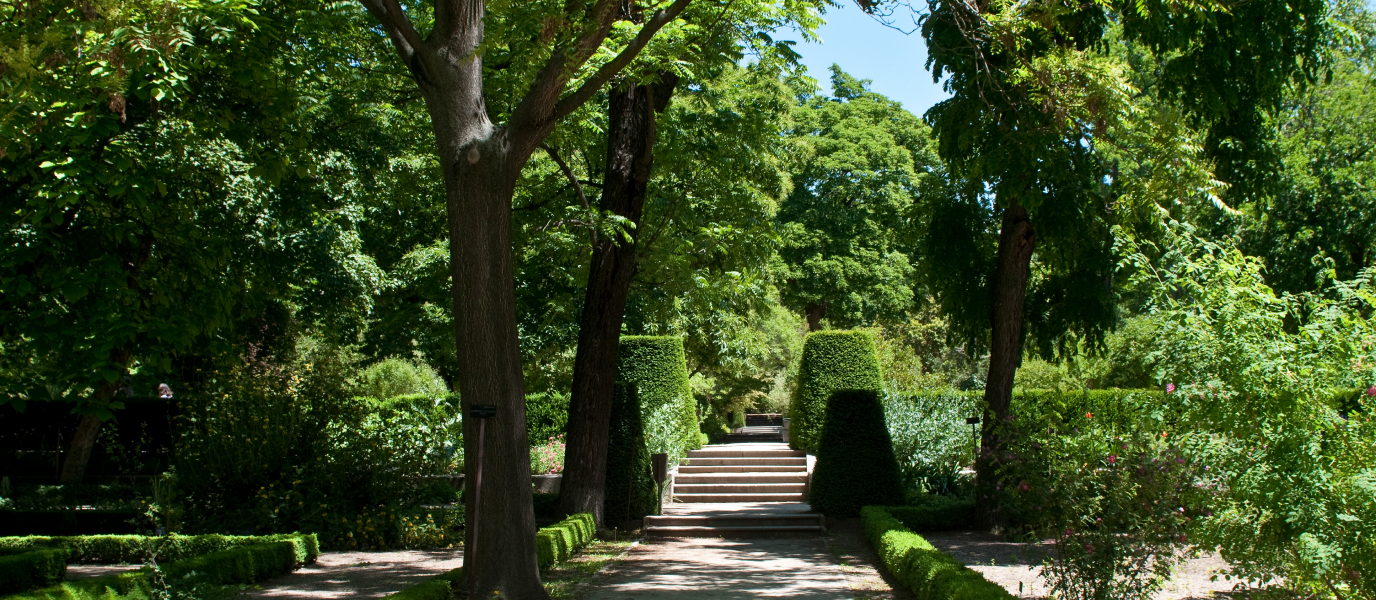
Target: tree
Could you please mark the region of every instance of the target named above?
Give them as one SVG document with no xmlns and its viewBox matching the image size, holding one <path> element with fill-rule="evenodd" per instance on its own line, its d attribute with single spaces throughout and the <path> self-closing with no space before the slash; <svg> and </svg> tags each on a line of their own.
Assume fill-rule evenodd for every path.
<svg viewBox="0 0 1376 600">
<path fill-rule="evenodd" d="M 512 198 L 523 167 L 560 119 L 572 113 L 639 55 L 659 30 L 677 18 L 690 2 L 681 0 L 647 11 L 640 27 L 613 29 L 621 4 L 608 1 L 551 9 L 543 5 L 502 6 L 506 12 L 489 16 L 483 0 L 442 0 L 430 11 L 407 11 L 398 3 L 385 0 L 361 0 L 389 37 L 425 100 L 435 134 L 447 200 L 459 390 L 466 415 L 477 404 L 495 405 L 487 449 L 478 451 L 478 419 L 465 419 L 465 453 L 470 477 L 480 463 L 488 475 L 480 507 L 475 493 L 468 496 L 465 577 L 472 595 L 503 593 L 514 598 L 544 598 L 536 561 L 534 516 L 529 494 L 529 460 L 524 419 L 524 387 L 515 307 L 511 229 Z M 483 85 L 495 66 L 485 67 L 488 55 L 505 56 L 510 62 L 500 67 L 526 91 L 510 106 L 489 106 Z M 490 18 L 506 29 L 488 38 L 486 24 Z M 429 30 L 424 36 L 415 26 L 418 21 Z"/>
<path fill-rule="evenodd" d="M 930 143 L 928 128 L 900 105 L 868 90 L 869 80 L 856 80 L 833 64 L 831 71 L 833 98 L 805 96 L 792 135 L 799 137 L 808 151 L 795 168 L 793 191 L 781 206 L 778 219 L 784 243 L 779 253 L 787 269 L 780 295 L 785 306 L 804 313 L 810 330 L 819 330 L 824 317 L 836 327 L 853 327 L 900 316 L 914 306 L 911 213 L 916 199 L 938 163 Z"/>
<path fill-rule="evenodd" d="M 578 345 L 574 362 L 563 484 L 560 499 L 562 513 L 592 512 L 601 525 L 609 421 L 616 370 L 618 341 L 623 325 L 628 295 L 638 268 L 640 228 L 654 160 L 657 114 L 665 112 L 682 73 L 714 73 L 743 58 L 744 50 L 752 48 L 763 61 L 779 61 L 778 54 L 791 55 L 791 51 L 760 34 L 790 23 L 805 25 L 813 21 L 811 3 L 786 4 L 777 12 L 771 2 L 729 3 L 724 9 L 696 14 L 688 10 L 684 21 L 689 25 L 707 25 L 705 34 L 694 31 L 695 43 L 678 48 L 683 41 L 672 35 L 666 43 L 677 52 L 672 56 L 643 56 L 641 62 L 673 64 L 673 69 L 637 76 L 635 70 L 609 93 L 605 168 L 598 209 L 602 216 L 620 220 L 628 226 L 627 233 L 600 234 L 596 228 L 589 231 L 593 250 L 580 318 Z M 551 148 L 550 155 L 559 164 L 584 204 L 588 202 L 574 172 Z"/>
<path fill-rule="evenodd" d="M 953 97 L 931 108 L 926 117 L 939 141 L 939 151 L 955 178 L 954 200 L 933 208 L 929 240 L 956 238 L 961 242 L 929 247 L 928 259 L 942 307 L 960 322 L 972 340 L 989 331 L 990 366 L 984 395 L 988 408 L 979 462 L 981 516 L 993 520 L 991 456 L 998 452 L 995 423 L 1008 418 L 1013 379 L 1029 332 L 1042 352 L 1073 349 L 1077 339 L 1093 348 L 1113 322 L 1112 239 L 1114 188 L 1123 184 L 1099 152 L 1131 112 L 1131 88 L 1105 51 L 1112 33 L 1147 49 L 1161 74 L 1151 95 L 1176 105 L 1207 134 L 1204 147 L 1233 194 L 1249 194 L 1264 179 L 1267 135 L 1264 116 L 1273 112 L 1286 85 L 1311 80 L 1319 64 L 1326 7 L 1323 2 L 1253 2 L 1230 7 L 1163 2 L 1079 5 L 1054 1 L 1026 3 L 995 1 L 975 5 L 937 0 L 921 20 L 934 79 L 945 78 Z M 987 307 L 988 330 L 979 325 L 982 307 Z M 997 230 L 997 245 L 988 239 Z"/>
<path fill-rule="evenodd" d="M 0 80 L 4 84 L 0 183 L 6 218 L 0 279 L 6 292 L 0 302 L 0 368 L 7 401 L 22 409 L 25 399 L 69 400 L 83 417 L 61 473 L 62 482 L 79 481 L 100 426 L 121 406 L 114 394 L 132 370 L 166 372 L 175 358 L 194 349 L 210 355 L 227 347 L 227 331 L 269 306 L 292 300 L 312 319 L 340 322 L 366 308 L 373 273 L 346 225 L 320 212 L 317 170 L 284 158 L 302 151 L 303 136 L 293 129 L 301 62 L 277 61 L 297 19 L 296 8 L 274 4 L 255 14 L 247 3 L 232 1 L 170 7 L 120 2 L 101 4 L 53 2 L 6 6 L 8 25 L 0 35 Z M 314 284 L 310 296 L 292 296 L 304 280 Z"/>
</svg>

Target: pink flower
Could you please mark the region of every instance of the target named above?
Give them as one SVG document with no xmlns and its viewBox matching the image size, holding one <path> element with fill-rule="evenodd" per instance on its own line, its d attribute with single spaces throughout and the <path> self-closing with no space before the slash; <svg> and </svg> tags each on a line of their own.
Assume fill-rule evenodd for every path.
<svg viewBox="0 0 1376 600">
<path fill-rule="evenodd" d="M 1376 385 L 1373 385 L 1366 390 L 1366 394 L 1369 396 L 1376 396 Z"/>
<path fill-rule="evenodd" d="M 1109 464 L 1115 464 L 1116 462 L 1117 456 L 1115 455 L 1110 455 L 1107 460 Z"/>
<path fill-rule="evenodd" d="M 1167 384 L 1166 391 L 1168 393 L 1172 393 L 1175 391 L 1176 387 L 1173 383 Z M 1373 386 L 1373 389 L 1376 389 L 1376 386 Z"/>
<path fill-rule="evenodd" d="M 1023 492 L 1026 492 L 1030 490 L 1029 484 L 1025 480 L 1019 484 L 1018 489 Z"/>
</svg>

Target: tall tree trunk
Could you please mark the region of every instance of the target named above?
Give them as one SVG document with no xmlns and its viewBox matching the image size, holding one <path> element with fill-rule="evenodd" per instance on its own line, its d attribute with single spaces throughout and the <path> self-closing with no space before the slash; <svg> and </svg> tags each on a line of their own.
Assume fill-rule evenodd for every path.
<svg viewBox="0 0 1376 600">
<path fill-rule="evenodd" d="M 632 240 L 604 236 L 596 237 L 580 321 L 580 334 L 574 366 L 559 509 L 566 514 L 592 512 L 599 527 L 605 526 L 603 512 L 610 420 L 619 340 L 629 289 L 636 271 L 637 230 L 632 230 Z M 666 108 L 678 78 L 670 73 L 663 73 L 661 84 L 622 85 L 610 90 L 607 159 L 600 208 L 628 219 L 638 227 L 641 223 L 656 136 L 655 114 Z"/>
<path fill-rule="evenodd" d="M 62 466 L 58 481 L 61 484 L 79 483 L 84 477 L 97 438 L 103 423 L 98 416 L 87 414 L 82 417 L 75 432 Z M 112 382 L 102 382 L 94 395 L 94 399 L 100 404 L 110 400 L 118 390 L 119 378 Z M 116 349 L 110 352 L 111 365 L 118 365 L 118 370 L 122 376 L 129 363 L 131 354 L 128 350 Z"/>
<path fill-rule="evenodd" d="M 990 361 L 984 396 L 988 409 L 983 423 L 980 456 L 976 463 L 977 479 L 977 515 L 983 528 L 1003 525 L 997 510 L 997 476 L 993 466 L 1003 446 L 996 433 L 998 424 L 1006 421 L 1009 416 L 1014 377 L 1021 358 L 1023 311 L 1031 259 L 1035 245 L 1035 233 L 1026 211 L 1020 204 L 1014 204 L 1003 210 L 992 301 Z"/>
<path fill-rule="evenodd" d="M 455 586 L 475 597 L 549 598 L 539 579 L 525 419 L 524 387 L 515 310 L 510 201 L 523 166 L 559 120 L 580 107 L 642 51 L 660 28 L 676 19 L 692 0 L 677 0 L 647 17 L 638 33 L 615 58 L 603 64 L 569 91 L 570 78 L 601 48 L 616 19 L 620 3 L 612 0 L 566 6 L 576 19 L 551 22 L 560 39 L 502 128 L 492 124 L 484 102 L 482 52 L 486 6 L 484 0 L 436 0 L 427 35 L 422 37 L 401 5 L 389 0 L 360 0 L 390 39 L 425 100 L 435 134 L 446 191 L 453 285 L 453 309 L 458 361 L 457 377 L 465 416 L 477 405 L 495 405 L 495 419 L 464 418 L 466 477 L 476 488 L 479 463 L 483 474 L 481 501 L 476 489 L 466 495 L 465 582 Z M 479 423 L 485 425 L 483 448 L 479 449 Z"/>
<path fill-rule="evenodd" d="M 808 331 L 819 331 L 821 328 L 820 320 L 824 317 L 827 306 L 825 301 L 819 301 L 807 304 L 805 308 L 805 316 L 807 323 Z"/>
</svg>

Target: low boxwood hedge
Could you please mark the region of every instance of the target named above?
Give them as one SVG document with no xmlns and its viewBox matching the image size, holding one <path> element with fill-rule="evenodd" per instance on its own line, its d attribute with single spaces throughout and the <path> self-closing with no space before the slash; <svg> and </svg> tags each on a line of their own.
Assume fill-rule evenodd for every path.
<svg viewBox="0 0 1376 600">
<path fill-rule="evenodd" d="M 537 550 L 539 568 L 544 569 L 565 561 L 592 540 L 595 530 L 595 523 L 591 513 L 577 513 L 554 525 L 539 529 L 537 533 Z"/>
<path fill-rule="evenodd" d="M 0 557 L 0 594 L 12 593 L 42 587 L 54 585 L 64 580 L 69 551 L 60 549 L 48 549 L 27 552 Z"/>
<path fill-rule="evenodd" d="M 205 584 L 218 585 L 252 584 L 292 571 L 310 557 L 308 539 L 314 536 L 295 536 L 294 540 L 282 535 L 280 540 L 246 544 L 162 565 L 161 569 L 168 584 L 174 588 Z M 3 600 L 108 600 L 115 599 L 142 600 L 151 596 L 153 585 L 146 567 L 143 571 L 66 583 L 3 597 Z"/>
<path fill-rule="evenodd" d="M 154 550 L 159 561 L 167 563 L 245 545 L 269 542 L 287 541 L 294 544 L 298 564 L 313 562 L 320 553 L 316 534 L 282 534 L 262 536 L 236 536 L 213 534 L 186 536 L 172 534 L 160 537 L 129 535 L 99 535 L 51 537 L 43 536 L 0 537 L 0 550 L 25 551 L 43 549 L 63 549 L 71 552 L 68 563 L 139 563 L 144 560 L 150 547 Z"/>
<path fill-rule="evenodd" d="M 384 597 L 384 600 L 450 600 L 455 597 L 452 587 L 454 583 L 461 580 L 464 574 L 461 567 L 433 577 L 420 584 L 402 590 Z"/>
<path fill-rule="evenodd" d="M 912 506 L 888 507 L 886 510 L 906 527 L 915 531 L 935 531 L 965 529 L 970 527 L 974 522 L 974 513 L 975 503 L 973 499 L 957 499 L 944 496 L 928 495 L 923 497 L 921 505 Z"/>
<path fill-rule="evenodd" d="M 979 573 L 970 569 L 951 557 L 937 550 L 923 538 L 910 530 L 891 514 L 889 507 L 867 506 L 861 510 L 861 519 L 867 536 L 887 570 L 917 597 L 929 600 L 974 600 L 1013 599 L 1012 595 L 998 585 L 988 581 Z"/>
</svg>

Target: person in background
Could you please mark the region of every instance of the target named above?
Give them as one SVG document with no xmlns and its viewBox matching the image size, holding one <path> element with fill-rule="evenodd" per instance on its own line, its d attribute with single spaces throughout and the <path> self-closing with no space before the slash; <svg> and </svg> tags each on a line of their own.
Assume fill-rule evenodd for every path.
<svg viewBox="0 0 1376 600">
<path fill-rule="evenodd" d="M 173 398 L 173 393 L 170 387 L 165 383 L 161 383 L 158 388 L 158 397 L 162 399 L 169 399 Z"/>
</svg>

